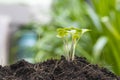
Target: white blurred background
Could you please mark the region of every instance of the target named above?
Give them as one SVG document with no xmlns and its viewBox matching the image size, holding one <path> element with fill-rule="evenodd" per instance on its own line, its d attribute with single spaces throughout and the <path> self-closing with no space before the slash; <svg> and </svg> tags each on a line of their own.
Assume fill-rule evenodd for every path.
<svg viewBox="0 0 120 80">
<path fill-rule="evenodd" d="M 24 25 L 32 21 L 35 21 L 40 23 L 41 24 L 45 24 L 50 22 L 52 18 L 51 17 L 50 12 L 51 14 L 51 10 L 52 0 L 0 0 L 0 65 L 6 65 L 8 62 L 9 50 L 8 52 L 9 48 L 8 50 L 9 43 L 8 45 L 9 40 L 9 36 L 10 36 L 17 30 L 20 25 Z"/>
</svg>

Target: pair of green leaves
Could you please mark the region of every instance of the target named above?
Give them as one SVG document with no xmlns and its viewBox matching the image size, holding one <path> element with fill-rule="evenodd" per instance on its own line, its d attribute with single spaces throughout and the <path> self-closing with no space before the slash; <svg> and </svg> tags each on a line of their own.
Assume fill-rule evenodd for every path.
<svg viewBox="0 0 120 80">
<path fill-rule="evenodd" d="M 72 27 L 68 28 L 58 28 L 57 31 L 58 32 L 57 37 L 59 38 L 63 38 L 68 36 L 71 35 L 73 39 L 78 39 L 86 32 L 91 30 L 87 29 L 80 29 Z"/>
</svg>

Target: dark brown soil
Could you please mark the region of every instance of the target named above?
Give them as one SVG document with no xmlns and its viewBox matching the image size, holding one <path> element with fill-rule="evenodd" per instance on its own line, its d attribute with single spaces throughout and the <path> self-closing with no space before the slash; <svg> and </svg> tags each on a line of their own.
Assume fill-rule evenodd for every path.
<svg viewBox="0 0 120 80">
<path fill-rule="evenodd" d="M 0 66 L 0 80 L 120 80 L 120 78 L 119 78 L 111 72 L 104 68 L 97 67 L 99 66 L 97 65 L 93 65 L 87 62 L 85 58 L 79 57 L 80 58 L 76 57 L 76 58 L 74 61 L 70 62 L 66 61 L 64 57 L 62 57 L 61 60 L 49 60 L 45 62 L 41 63 L 32 64 L 27 62 L 23 60 L 9 66 L 5 66 L 5 67 Z"/>
</svg>

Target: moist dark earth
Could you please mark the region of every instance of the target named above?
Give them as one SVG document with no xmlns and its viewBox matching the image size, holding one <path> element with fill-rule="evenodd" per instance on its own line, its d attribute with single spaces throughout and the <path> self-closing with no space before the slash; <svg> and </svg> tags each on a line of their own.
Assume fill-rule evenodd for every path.
<svg viewBox="0 0 120 80">
<path fill-rule="evenodd" d="M 120 78 L 115 75 L 111 72 L 109 71 L 105 68 L 100 67 L 97 65 L 90 64 L 85 58 L 81 57 L 76 57 L 74 61 L 69 61 L 69 62 L 63 57 L 61 57 L 61 60 L 50 60 L 40 63 L 33 64 L 29 63 L 24 60 L 19 61 L 16 63 L 9 66 L 3 66 L 5 67 L 0 66 L 0 80 L 120 80 Z"/>
</svg>

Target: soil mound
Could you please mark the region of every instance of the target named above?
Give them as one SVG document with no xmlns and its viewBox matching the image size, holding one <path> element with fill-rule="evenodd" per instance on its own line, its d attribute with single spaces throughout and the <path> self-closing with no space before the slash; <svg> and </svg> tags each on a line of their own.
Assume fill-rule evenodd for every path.
<svg viewBox="0 0 120 80">
<path fill-rule="evenodd" d="M 62 57 L 61 60 L 49 60 L 42 63 L 38 63 L 34 64 L 29 63 L 23 60 L 19 61 L 16 63 L 9 66 L 3 66 L 5 67 L 0 66 L 0 80 L 120 80 L 120 78 L 119 78 L 111 72 L 106 69 L 107 68 L 102 68 L 97 65 L 93 65 L 86 61 L 86 59 L 82 57 L 76 57 L 75 60 L 70 62 L 66 61 L 64 57 Z"/>
</svg>

